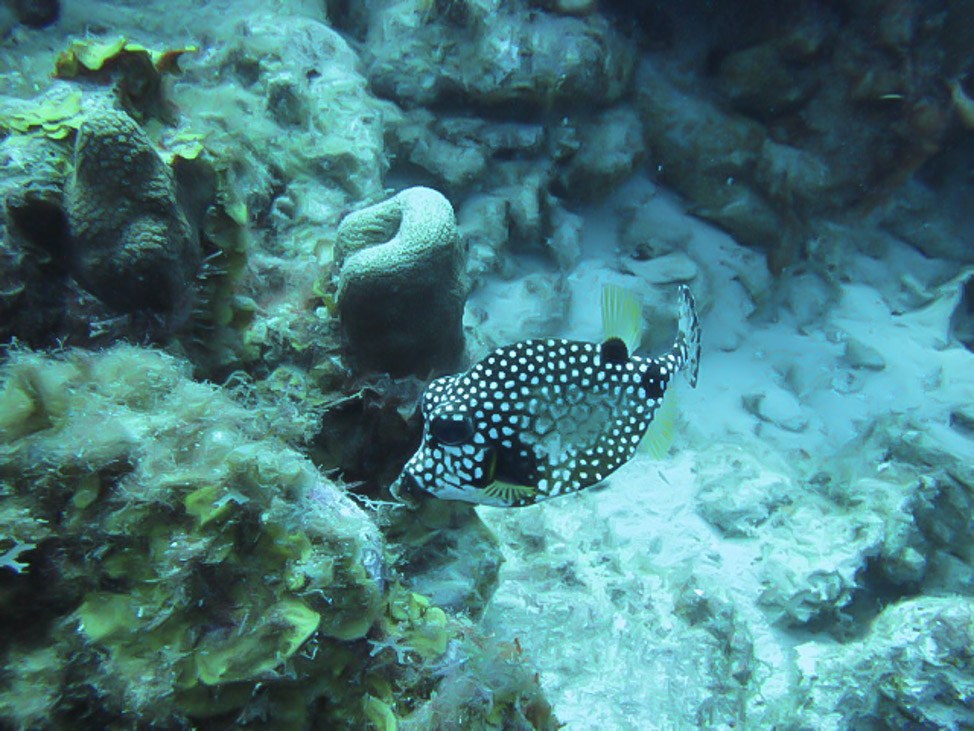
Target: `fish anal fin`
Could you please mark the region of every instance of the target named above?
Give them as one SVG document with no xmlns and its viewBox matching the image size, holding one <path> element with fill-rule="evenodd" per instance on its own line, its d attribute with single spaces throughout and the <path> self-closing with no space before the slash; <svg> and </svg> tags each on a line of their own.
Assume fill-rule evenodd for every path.
<svg viewBox="0 0 974 731">
<path fill-rule="evenodd" d="M 511 504 L 518 502 L 533 502 L 538 492 L 537 487 L 529 485 L 519 485 L 498 480 L 486 486 L 482 491 L 486 496 L 504 503 Z"/>
<path fill-rule="evenodd" d="M 638 448 L 640 452 L 656 460 L 661 460 L 666 457 L 673 443 L 679 410 L 676 391 L 670 390 L 666 394 L 661 403 L 657 408 L 650 424 Z"/>
</svg>

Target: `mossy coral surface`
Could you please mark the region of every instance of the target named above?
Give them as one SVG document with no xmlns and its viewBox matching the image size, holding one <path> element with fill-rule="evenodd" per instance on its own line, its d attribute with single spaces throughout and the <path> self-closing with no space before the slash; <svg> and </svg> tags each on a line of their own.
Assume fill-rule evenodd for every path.
<svg viewBox="0 0 974 731">
<path fill-rule="evenodd" d="M 426 597 L 391 580 L 387 549 L 375 521 L 298 452 L 273 437 L 275 412 L 258 400 L 242 406 L 216 387 L 190 380 L 188 363 L 154 350 L 118 345 L 99 354 L 69 350 L 53 356 L 18 350 L 0 369 L 0 619 L 7 630 L 0 641 L 0 725 L 13 728 L 365 728 L 555 728 L 555 723 L 532 672 L 510 642 L 483 637 L 471 621 L 453 616 Z"/>
<path fill-rule="evenodd" d="M 7 634 L 3 644 L 8 670 L 0 695 L 0 715 L 24 728 L 35 723 L 13 692 L 29 663 L 8 662 L 12 656 L 54 655 L 61 660 L 46 678 L 49 697 L 60 699 L 43 711 L 49 717 L 66 719 L 80 712 L 93 721 L 165 723 L 223 713 L 241 713 L 256 702 L 275 704 L 278 692 L 300 692 L 308 703 L 328 692 L 318 684 L 335 671 L 328 652 L 308 653 L 309 643 L 336 643 L 363 638 L 384 608 L 383 546 L 371 520 L 299 454 L 259 434 L 255 418 L 213 388 L 187 379 L 185 364 L 157 352 L 119 346 L 99 356 L 70 353 L 56 359 L 20 353 L 6 366 L 0 401 L 0 466 L 3 549 L 31 544 L 23 570 L 4 570 L 0 609 L 5 626 L 22 630 Z"/>
</svg>

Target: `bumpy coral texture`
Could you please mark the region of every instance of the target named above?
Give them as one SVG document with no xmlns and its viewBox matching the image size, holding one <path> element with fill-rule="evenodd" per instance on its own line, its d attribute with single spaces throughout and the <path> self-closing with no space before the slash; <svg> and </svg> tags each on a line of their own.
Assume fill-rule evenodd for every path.
<svg viewBox="0 0 974 731">
<path fill-rule="evenodd" d="M 270 437 L 257 407 L 243 408 L 209 385 L 192 382 L 186 364 L 157 352 L 122 345 L 94 356 L 78 351 L 56 358 L 20 353 L 0 370 L 0 608 L 0 666 L 8 669 L 0 680 L 0 725 L 6 728 L 190 727 L 203 717 L 258 713 L 277 720 L 273 728 L 302 727 L 316 699 L 346 695 L 349 641 L 363 637 L 382 613 L 385 587 L 382 539 L 373 521 L 303 457 Z"/>
<path fill-rule="evenodd" d="M 461 260 L 454 212 L 448 200 L 440 193 L 427 187 L 408 188 L 390 199 L 348 215 L 340 224 L 335 247 L 336 263 L 339 267 L 338 304 L 342 327 L 353 358 L 363 367 L 399 375 L 409 373 L 425 376 L 431 371 L 448 369 L 456 365 L 463 351 L 462 320 L 464 293 L 460 280 Z"/>
<path fill-rule="evenodd" d="M 423 596 L 392 581 L 384 542 L 373 519 L 299 453 L 268 434 L 281 430 L 279 412 L 252 392 L 245 407 L 214 387 L 189 378 L 189 364 L 152 350 L 123 345 L 94 354 L 76 350 L 53 355 L 18 351 L 0 369 L 0 639 L 0 728 L 66 730 L 103 728 L 304 730 L 309 729 L 554 729 L 558 727 L 531 668 L 512 639 L 484 636 L 468 618 L 452 616 Z M 415 545 L 439 523 L 424 514 L 406 537 Z M 437 568 L 441 585 L 458 586 L 455 575 Z M 486 550 L 483 540 L 471 547 L 453 543 L 456 553 Z"/>
<path fill-rule="evenodd" d="M 867 634 L 860 640 L 823 651 L 809 643 L 798 648 L 803 688 L 810 702 L 803 705 L 810 723 L 822 729 L 858 728 L 965 729 L 974 727 L 974 710 L 970 702 L 974 687 L 974 601 L 964 596 L 925 597 L 921 596 L 885 608 L 872 623 Z"/>
<path fill-rule="evenodd" d="M 87 289 L 115 309 L 124 312 L 147 310 L 168 313 L 186 309 L 190 288 L 199 264 L 199 242 L 179 206 L 172 172 L 156 152 L 147 136 L 137 123 L 122 111 L 104 109 L 87 117 L 78 131 L 74 160 L 75 169 L 67 187 L 67 207 L 73 241 L 71 265 L 78 280 Z"/>
</svg>

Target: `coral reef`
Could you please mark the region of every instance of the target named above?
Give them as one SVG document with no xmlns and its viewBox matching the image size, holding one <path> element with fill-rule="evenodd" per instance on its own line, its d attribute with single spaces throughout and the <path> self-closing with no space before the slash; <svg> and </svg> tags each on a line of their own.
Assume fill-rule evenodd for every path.
<svg viewBox="0 0 974 731">
<path fill-rule="evenodd" d="M 368 504 L 377 506 L 376 519 L 397 558 L 395 564 L 401 568 L 400 580 L 411 590 L 426 596 L 439 608 L 476 618 L 481 614 L 497 586 L 502 557 L 497 541 L 474 510 L 467 505 L 424 498 L 409 510 L 401 503 L 391 502 L 388 487 L 394 481 L 421 438 L 423 426 L 417 408 L 425 385 L 412 377 L 393 380 L 383 376 L 357 389 L 355 393 L 327 398 L 317 419 L 314 394 L 303 393 L 298 406 L 301 413 L 288 417 L 296 422 L 314 421 L 308 452 L 325 472 L 338 471 L 347 485 Z"/>
<path fill-rule="evenodd" d="M 311 12 L 279 15 L 261 8 L 240 18 L 240 27 L 214 48 L 206 66 L 186 69 L 172 95 L 195 129 L 207 134 L 207 146 L 224 164 L 238 198 L 247 205 L 252 221 L 261 221 L 273 235 L 265 244 L 269 252 L 292 258 L 311 255 L 324 227 L 335 226 L 343 213 L 363 200 L 377 200 L 384 192 L 382 177 L 388 166 L 384 137 L 387 126 L 401 114 L 394 106 L 370 95 L 367 80 L 358 72 L 359 58 L 344 38 Z M 227 125 L 213 123 L 226 117 Z M 278 268 L 290 262 L 274 261 Z"/>
<path fill-rule="evenodd" d="M 5 343 L 15 338 L 33 345 L 52 344 L 52 335 L 62 331 L 62 323 L 68 316 L 66 303 L 69 278 L 63 261 L 68 242 L 68 224 L 63 208 L 63 185 L 67 164 L 62 145 L 53 140 L 12 135 L 0 143 L 2 179 L 0 190 L 3 206 L 0 221 L 0 336 Z"/>
<path fill-rule="evenodd" d="M 969 700 L 974 692 L 974 607 L 969 597 L 919 597 L 888 607 L 873 621 L 866 638 L 826 652 L 806 644 L 798 647 L 802 684 L 807 700 L 803 710 L 806 719 L 818 728 L 830 731 L 852 727 L 867 728 L 965 728 L 974 724 L 974 713 Z"/>
<path fill-rule="evenodd" d="M 110 41 L 87 39 L 75 41 L 56 58 L 54 76 L 64 79 L 90 80 L 97 84 L 110 84 L 116 101 L 126 111 L 139 120 L 154 118 L 170 123 L 175 122 L 173 106 L 167 99 L 162 74 L 180 72 L 179 59 L 182 54 L 196 51 L 195 46 L 161 51 L 152 50 L 124 38 L 117 38 Z"/>
<path fill-rule="evenodd" d="M 60 82 L 39 97 L 8 105 L 0 114 L 0 126 L 10 133 L 0 141 L 1 198 L 0 226 L 2 339 L 43 347 L 66 341 L 85 346 L 106 345 L 121 339 L 162 342 L 178 341 L 193 357 L 201 373 L 212 374 L 244 359 L 248 351 L 243 339 L 256 305 L 242 293 L 251 238 L 247 234 L 247 212 L 232 188 L 225 162 L 205 148 L 200 137 L 185 126 L 163 127 L 152 121 L 139 126 L 123 112 L 109 107 L 105 91 Z M 130 51 L 142 59 L 150 53 Z"/>
<path fill-rule="evenodd" d="M 509 109 L 517 105 L 536 110 L 583 103 L 602 105 L 618 100 L 625 93 L 634 61 L 633 46 L 603 17 L 594 14 L 583 18 L 535 13 L 517 3 L 506 3 L 495 0 L 465 0 L 461 2 L 429 3 L 401 0 L 382 7 L 371 8 L 365 45 L 369 76 L 379 94 L 396 100 L 406 106 L 447 104 L 458 97 L 475 106 Z"/>
<path fill-rule="evenodd" d="M 509 623 L 530 623 L 535 631 L 520 638 L 526 655 L 535 656 L 551 672 L 543 675 L 545 690 L 557 700 L 556 710 L 584 728 L 639 728 L 647 724 L 678 728 L 748 728 L 752 720 L 748 706 L 763 678 L 751 619 L 708 571 L 706 564 L 686 558 L 664 567 L 659 552 L 664 546 L 633 546 L 616 520 L 598 508 L 598 501 L 582 496 L 569 510 L 541 511 L 529 521 L 518 521 L 510 512 L 493 511 L 488 522 L 510 550 L 501 586 L 493 598 L 483 623 L 496 631 Z M 620 512 L 630 513 L 630 533 L 647 535 L 645 516 L 632 517 L 633 506 L 620 506 Z M 600 550 L 580 551 L 581 538 Z M 675 676 L 682 680 L 676 687 L 670 679 Z M 653 529 L 654 543 L 662 543 Z M 582 697 L 592 692 L 594 701 Z"/>
<path fill-rule="evenodd" d="M 962 48 L 969 48 L 968 34 L 956 29 L 969 12 L 964 2 L 933 15 L 920 3 L 905 2 L 794 6 L 755 5 L 745 14 L 729 3 L 694 3 L 678 10 L 656 6 L 625 13 L 645 40 L 667 50 L 643 63 L 635 74 L 634 97 L 645 121 L 647 147 L 658 162 L 659 178 L 689 198 L 700 214 L 724 227 L 746 244 L 766 248 L 775 272 L 803 258 L 803 242 L 815 237 L 816 219 L 842 216 L 850 205 L 865 213 L 895 202 L 889 227 L 919 246 L 965 260 L 971 255 L 956 246 L 957 237 L 942 235 L 943 228 L 915 224 L 933 217 L 962 232 L 968 229 L 966 221 L 942 201 L 941 194 L 953 195 L 943 171 L 956 183 L 970 152 L 948 154 L 958 143 L 954 125 L 964 114 L 952 101 L 948 83 L 970 71 Z M 912 192 L 903 202 L 898 189 L 919 171 L 921 180 L 935 188 L 926 197 Z M 896 210 L 904 203 L 921 215 Z"/>
<path fill-rule="evenodd" d="M 66 189 L 66 205 L 72 240 L 70 256 L 71 268 L 83 286 L 119 312 L 147 310 L 184 320 L 189 315 L 191 286 L 200 263 L 199 243 L 177 201 L 175 183 L 171 172 L 138 124 L 123 112 L 106 109 L 89 115 L 79 128 L 74 155 L 74 170 Z"/>
<path fill-rule="evenodd" d="M 504 559 L 495 536 L 470 506 L 453 504 L 443 501 L 425 499 L 413 510 L 392 518 L 384 533 L 394 545 L 401 565 L 409 567 L 409 575 L 404 579 L 412 589 L 429 597 L 439 606 L 450 611 L 479 619 L 497 586 L 499 570 Z"/>
<path fill-rule="evenodd" d="M 759 603 L 769 620 L 791 627 L 817 628 L 844 640 L 858 624 L 857 619 L 872 615 L 896 596 L 911 596 L 921 588 L 938 592 L 944 581 L 970 582 L 970 552 L 963 538 L 971 508 L 974 476 L 964 465 L 973 452 L 959 419 L 957 427 L 917 430 L 899 420 L 890 418 L 847 446 L 828 469 L 810 473 L 765 454 L 747 454 L 733 448 L 714 448 L 701 463 L 701 488 L 696 497 L 699 514 L 727 536 L 758 539 L 756 565 L 761 583 Z M 732 468 L 734 480 L 726 478 Z"/>
<path fill-rule="evenodd" d="M 710 101 L 688 96 L 655 66 L 643 64 L 638 71 L 636 104 L 643 122 L 650 157 L 659 165 L 663 182 L 685 195 L 693 202 L 695 212 L 714 221 L 745 242 L 774 249 L 778 247 L 785 226 L 781 216 L 746 173 L 756 168 L 767 133 L 757 122 L 738 115 L 729 114 Z"/>
<path fill-rule="evenodd" d="M 360 368 L 384 371 L 396 375 L 412 373 L 426 377 L 431 371 L 445 372 L 457 365 L 463 352 L 462 317 L 465 294 L 461 279 L 461 258 L 453 209 L 448 200 L 435 190 L 418 187 L 405 190 L 390 199 L 350 214 L 340 223 L 335 244 L 335 261 L 338 273 L 337 305 L 342 328 L 354 360 Z"/>
<path fill-rule="evenodd" d="M 191 381 L 186 363 L 155 351 L 121 345 L 96 355 L 72 350 L 53 357 L 17 351 L 2 368 L 0 398 L 0 616 L 7 630 L 0 644 L 0 721 L 13 728 L 91 728 L 117 725 L 215 729 L 235 724 L 276 729 L 323 727 L 425 728 L 429 718 L 460 719 L 458 728 L 556 728 L 556 722 L 521 654 L 483 635 L 467 620 L 455 618 L 421 595 L 392 583 L 385 545 L 374 520 L 300 454 L 266 434 L 275 412 L 259 404 L 240 405 L 214 387 Z"/>
<path fill-rule="evenodd" d="M 322 643 L 364 637 L 383 609 L 384 577 L 382 540 L 369 518 L 295 452 L 266 443 L 254 418 L 211 387 L 189 381 L 184 364 L 156 352 L 121 346 L 98 356 L 75 353 L 56 359 L 21 353 L 3 369 L 2 533 L 15 547 L 31 543 L 29 569 L 3 575 L 3 615 L 6 627 L 47 627 L 44 633 L 8 634 L 3 649 L 8 659 L 2 705 L 4 717 L 30 726 L 12 689 L 27 681 L 32 662 L 11 663 L 12 657 L 58 660 L 35 680 L 52 701 L 45 713 L 63 722 L 75 712 L 88 719 L 164 723 L 169 719 L 222 715 L 249 705 L 284 702 L 300 687 L 314 696 L 315 659 L 297 654 L 313 634 Z M 328 663 L 328 651 L 321 652 L 316 663 Z M 283 664 L 293 665 L 282 675 L 275 670 Z"/>
<path fill-rule="evenodd" d="M 559 174 L 557 192 L 568 201 L 575 203 L 602 199 L 631 175 L 642 160 L 645 150 L 642 127 L 639 117 L 632 109 L 625 107 L 611 109 L 598 115 L 579 129 L 580 148 L 566 160 Z"/>
<path fill-rule="evenodd" d="M 44 28 L 56 22 L 60 14 L 61 7 L 60 0 L 13 0 L 12 5 L 19 21 L 32 28 Z"/>
</svg>

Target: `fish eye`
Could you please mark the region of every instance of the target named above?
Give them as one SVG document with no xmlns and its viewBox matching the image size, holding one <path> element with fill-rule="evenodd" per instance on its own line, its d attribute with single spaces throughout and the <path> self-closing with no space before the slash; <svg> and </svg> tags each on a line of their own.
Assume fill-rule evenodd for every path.
<svg viewBox="0 0 974 731">
<path fill-rule="evenodd" d="M 470 440 L 474 433 L 474 427 L 472 419 L 468 415 L 460 414 L 435 415 L 430 422 L 430 434 L 438 441 L 446 445 L 455 446 Z"/>
</svg>

